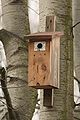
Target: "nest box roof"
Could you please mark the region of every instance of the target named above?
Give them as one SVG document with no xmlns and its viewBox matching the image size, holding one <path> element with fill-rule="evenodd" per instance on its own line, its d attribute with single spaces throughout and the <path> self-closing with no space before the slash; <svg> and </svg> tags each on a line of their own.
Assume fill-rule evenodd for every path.
<svg viewBox="0 0 80 120">
<path fill-rule="evenodd" d="M 43 40 L 41 41 L 46 40 L 52 40 L 52 37 L 59 37 L 63 35 L 63 33 L 61 32 L 38 32 L 40 33 L 36 33 L 30 34 L 26 36 L 25 37 L 31 41 L 39 40 L 39 41 Z"/>
</svg>

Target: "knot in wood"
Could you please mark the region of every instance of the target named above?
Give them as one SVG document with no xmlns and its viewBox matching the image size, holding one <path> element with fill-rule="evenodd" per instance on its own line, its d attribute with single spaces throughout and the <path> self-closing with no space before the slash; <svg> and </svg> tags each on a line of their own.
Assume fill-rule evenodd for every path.
<svg viewBox="0 0 80 120">
<path fill-rule="evenodd" d="M 45 64 L 42 64 L 41 67 L 42 70 L 45 71 L 47 70 L 47 68 Z"/>
</svg>

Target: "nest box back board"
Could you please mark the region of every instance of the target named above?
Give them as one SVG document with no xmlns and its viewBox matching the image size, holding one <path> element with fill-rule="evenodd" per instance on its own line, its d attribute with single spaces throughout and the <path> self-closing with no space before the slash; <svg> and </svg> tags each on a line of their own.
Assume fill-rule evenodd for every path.
<svg viewBox="0 0 80 120">
<path fill-rule="evenodd" d="M 27 36 L 29 40 L 28 47 L 28 61 L 29 59 L 28 64 L 28 85 L 35 88 L 42 89 L 47 89 L 52 88 L 56 87 L 54 88 L 59 88 L 59 81 L 60 77 L 59 79 L 60 67 L 60 39 L 61 33 L 55 32 L 56 33 L 48 32 L 46 33 L 42 33 L 32 34 Z"/>
</svg>

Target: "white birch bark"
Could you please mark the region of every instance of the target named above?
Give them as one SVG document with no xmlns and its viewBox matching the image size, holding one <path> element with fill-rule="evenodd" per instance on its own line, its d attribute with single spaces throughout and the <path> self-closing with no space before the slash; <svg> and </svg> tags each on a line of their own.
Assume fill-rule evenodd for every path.
<svg viewBox="0 0 80 120">
<path fill-rule="evenodd" d="M 25 5 L 24 0 L 1 0 L 2 12 L 2 28 L 6 29 L 6 30 L 15 34 L 23 38 L 26 33 L 27 35 L 26 30 L 27 28 L 28 32 L 29 34 L 29 28 L 28 23 L 29 25 L 28 20 L 28 10 L 27 12 L 28 7 L 26 6 L 25 8 Z M 27 0 L 26 0 L 26 4 L 27 4 Z"/>
<path fill-rule="evenodd" d="M 31 88 L 28 87 L 27 82 L 28 81 L 27 76 L 27 65 L 28 61 L 27 52 L 27 42 L 23 39 L 24 35 L 29 33 L 29 29 L 28 14 L 27 8 L 25 7 L 27 4 L 27 0 L 26 3 L 15 0 L 2 0 L 2 15 L 3 28 L 7 30 L 1 30 L 0 33 L 0 37 L 4 45 L 6 53 L 8 67 L 7 68 L 7 74 L 10 78 L 8 80 L 8 87 L 10 87 L 9 91 L 13 106 L 13 107 L 16 111 L 18 116 L 17 116 L 19 120 L 31 120 L 31 118 L 32 118 L 36 103 L 36 97 L 37 95 L 35 90 Z M 0 112 L 2 113 L 4 112 L 4 113 L 1 120 L 7 119 L 6 116 L 6 109 L 5 112 L 4 111 L 2 111 Z M 6 108 L 4 107 L 3 107 L 3 110 Z M 19 87 L 19 86 L 23 86 L 24 87 Z"/>
</svg>

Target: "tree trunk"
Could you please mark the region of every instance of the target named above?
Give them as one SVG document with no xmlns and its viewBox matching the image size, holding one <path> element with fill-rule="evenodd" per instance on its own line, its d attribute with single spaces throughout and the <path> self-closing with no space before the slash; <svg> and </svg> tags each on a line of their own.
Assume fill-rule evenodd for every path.
<svg viewBox="0 0 80 120">
<path fill-rule="evenodd" d="M 27 11 L 28 7 L 27 8 L 28 4 L 27 6 L 27 0 L 1 0 L 2 8 L 2 28 L 6 29 L 6 30 L 15 34 L 23 38 L 25 34 L 28 34 L 29 33 L 29 29 L 28 16 L 28 9 Z"/>
<path fill-rule="evenodd" d="M 27 77 L 27 70 L 28 64 L 27 66 L 28 61 L 27 50 L 27 42 L 23 39 L 24 35 L 29 33 L 29 27 L 28 16 L 27 12 L 28 13 L 26 5 L 27 5 L 27 0 L 25 4 L 25 0 L 24 1 L 12 0 L 2 0 L 2 10 L 3 28 L 7 30 L 6 32 L 5 30 L 1 30 L 0 33 L 0 38 L 2 41 L 3 42 L 6 53 L 7 61 L 8 65 L 7 70 L 8 82 L 7 84 L 8 88 L 12 103 L 14 110 L 15 108 L 16 115 L 18 120 L 31 120 L 35 107 L 36 103 L 36 99 L 37 95 L 36 91 L 33 89 L 28 87 L 27 82 L 28 78 Z M 6 119 L 6 112 L 8 111 L 5 111 L 5 112 L 2 119 L 3 120 L 3 118 Z M 26 15 L 27 13 L 27 17 Z"/>
<path fill-rule="evenodd" d="M 35 108 L 36 100 L 37 95 L 35 90 L 31 88 L 30 89 L 27 85 L 27 79 L 28 81 L 27 76 L 27 42 L 22 39 L 19 38 L 8 32 L 7 31 L 7 35 L 5 30 L 1 30 L 3 31 L 0 31 L 0 38 L 2 41 L 3 42 L 6 53 L 7 61 L 8 65 L 7 70 L 7 77 L 8 75 L 7 81 L 8 79 L 7 84 L 8 88 L 12 103 L 13 107 L 15 110 L 17 116 L 19 120 L 31 120 L 33 113 Z"/>
<path fill-rule="evenodd" d="M 57 16 L 57 20 L 56 29 L 58 31 L 62 31 L 64 32 L 64 36 L 61 39 L 61 49 L 60 66 L 60 88 L 54 90 L 53 101 L 53 106 L 52 108 L 48 108 L 43 106 L 43 90 L 41 90 L 41 105 L 40 110 L 41 108 L 40 115 L 40 120 L 73 120 L 73 45 L 71 29 L 72 25 L 72 11 L 71 7 L 72 5 L 72 1 L 70 0 L 60 0 L 62 1 L 56 0 L 44 0 L 44 4 L 42 0 L 40 0 L 40 31 L 45 31 L 45 26 L 46 16 L 51 16 L 55 15 Z"/>
</svg>

